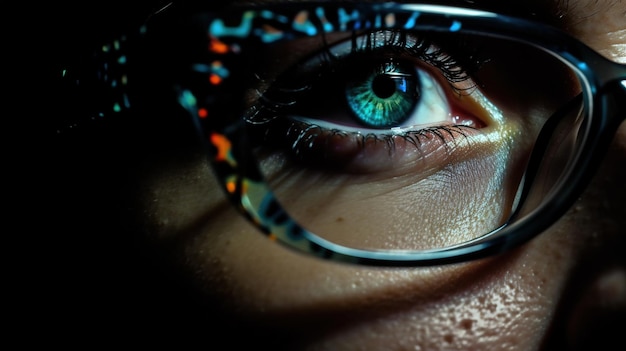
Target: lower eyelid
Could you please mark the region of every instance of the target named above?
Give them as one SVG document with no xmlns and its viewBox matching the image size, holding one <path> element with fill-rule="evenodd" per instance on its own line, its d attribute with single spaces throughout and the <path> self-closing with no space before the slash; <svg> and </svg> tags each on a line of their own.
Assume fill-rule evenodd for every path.
<svg viewBox="0 0 626 351">
<path fill-rule="evenodd" d="M 285 141 L 289 144 L 289 154 L 297 163 L 302 162 L 304 167 L 316 167 L 321 169 L 336 170 L 344 173 L 365 175 L 373 177 L 394 177 L 409 173 L 421 173 L 426 176 L 435 172 L 447 164 L 471 159 L 474 152 L 478 154 L 491 143 L 491 139 L 481 131 L 473 128 L 461 126 L 434 127 L 405 133 L 380 135 L 339 132 L 301 123 L 298 127 L 291 128 Z"/>
<path fill-rule="evenodd" d="M 452 101 L 453 113 L 462 121 L 470 122 L 472 126 L 450 124 L 446 126 L 422 126 L 403 129 L 374 131 L 364 133 L 344 127 L 340 130 L 333 129 L 334 124 L 322 124 L 317 120 L 309 120 L 305 118 L 289 117 L 277 118 L 280 123 L 287 123 L 287 126 L 279 127 L 273 123 L 260 126 L 262 135 L 270 132 L 263 143 L 269 143 L 269 148 L 275 147 L 285 153 L 283 157 L 293 159 L 304 167 L 339 171 L 348 174 L 385 178 L 420 173 L 425 177 L 439 170 L 448 164 L 470 160 L 475 155 L 483 154 L 491 149 L 502 148 L 502 144 L 510 141 L 506 138 L 508 134 L 501 111 L 490 103 L 477 87 L 468 94 L 453 94 L 448 98 Z M 280 140 L 280 145 L 276 145 L 276 140 Z"/>
<path fill-rule="evenodd" d="M 473 129 L 461 126 L 456 130 L 443 131 L 435 128 L 429 132 L 421 131 L 421 146 L 416 146 L 407 135 L 397 135 L 365 139 L 365 143 L 358 149 L 355 139 L 365 136 L 343 134 L 336 134 L 309 126 L 308 133 L 319 135 L 316 139 L 303 136 L 300 147 L 290 150 L 283 148 L 273 149 L 259 157 L 261 169 L 269 184 L 280 200 L 295 204 L 290 208 L 295 219 L 307 227 L 324 229 L 323 237 L 349 245 L 358 245 L 364 240 L 361 236 L 353 238 L 350 234 L 343 231 L 328 230 L 315 221 L 316 216 L 309 222 L 310 211 L 325 211 L 335 216 L 339 213 L 349 213 L 354 204 L 380 210 L 384 218 L 401 218 L 403 222 L 415 220 L 414 215 L 419 215 L 421 219 L 431 219 L 432 226 L 426 232 L 437 232 L 441 235 L 424 235 L 422 221 L 413 235 L 392 237 L 402 242 L 384 241 L 384 245 L 413 249 L 426 249 L 437 246 L 442 233 L 437 230 L 441 223 L 436 216 L 439 210 L 449 214 L 464 212 L 461 216 L 444 217 L 464 222 L 447 225 L 449 237 L 465 236 L 475 230 L 464 230 L 477 223 L 489 227 L 499 224 L 509 214 L 508 210 L 516 193 L 516 183 L 502 181 L 509 172 L 511 162 L 516 163 L 511 157 L 511 146 L 508 139 L 502 136 L 503 131 L 498 128 Z M 337 166 L 344 167 L 335 172 L 324 157 L 324 151 L 331 146 L 342 146 L 340 137 L 348 148 L 345 160 L 335 160 Z M 410 203 L 418 212 L 392 210 L 398 202 Z M 470 193 L 478 188 L 484 190 L 477 199 L 456 195 Z M 300 152 L 309 153 L 303 156 L 303 165 L 293 158 Z M 314 152 L 317 157 L 317 168 L 310 163 Z M 370 243 L 389 238 L 368 237 Z M 315 187 L 315 191 L 302 193 L 302 188 Z M 402 241 L 411 237 L 420 238 L 409 243 Z M 298 131 L 293 130 L 292 138 L 299 135 Z M 476 212 L 470 209 L 480 208 L 484 209 Z M 333 148 L 333 155 L 339 154 Z M 330 142 L 331 137 L 337 138 Z M 465 136 L 459 135 L 463 131 Z"/>
</svg>

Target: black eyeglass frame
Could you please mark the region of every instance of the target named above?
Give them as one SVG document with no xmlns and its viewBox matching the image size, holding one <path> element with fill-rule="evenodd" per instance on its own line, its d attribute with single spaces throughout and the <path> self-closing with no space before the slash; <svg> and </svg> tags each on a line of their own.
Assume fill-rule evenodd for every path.
<svg viewBox="0 0 626 351">
<path fill-rule="evenodd" d="M 297 251 L 333 261 L 376 266 L 425 266 L 463 262 L 505 252 L 527 241 L 547 229 L 573 205 L 592 177 L 619 126 L 626 118 L 626 66 L 608 60 L 581 42 L 556 28 L 524 19 L 474 9 L 427 4 L 395 4 L 307 2 L 269 5 L 262 7 L 236 7 L 191 14 L 188 21 L 170 22 L 171 14 L 149 21 L 140 34 L 158 43 L 158 33 L 168 32 L 168 25 L 184 23 L 197 29 L 204 28 L 207 32 L 199 36 L 201 51 L 191 51 L 188 59 L 194 61 L 172 74 L 180 105 L 191 114 L 201 136 L 206 142 L 210 162 L 228 198 L 248 220 L 271 239 Z M 246 136 L 242 110 L 244 94 L 240 80 L 250 73 L 241 67 L 244 55 L 253 55 L 250 49 L 262 45 L 260 31 L 263 23 L 270 20 L 276 26 L 276 18 L 294 18 L 299 12 L 309 14 L 316 33 L 293 29 L 292 22 L 284 22 L 285 39 L 322 34 L 328 24 L 336 26 L 332 16 L 325 17 L 320 14 L 338 13 L 339 9 L 353 16 L 344 23 L 349 29 L 388 30 L 399 29 L 476 34 L 521 42 L 538 48 L 559 59 L 577 74 L 581 84 L 586 127 L 580 150 L 569 172 L 557 186 L 553 196 L 522 220 L 501 227 L 474 240 L 458 245 L 436 250 L 410 251 L 380 251 L 353 249 L 332 243 L 308 231 L 291 219 L 264 183 Z M 193 69 L 194 63 L 219 62 L 228 73 L 220 76 L 217 84 L 207 83 L 209 71 Z M 385 23 L 380 17 L 389 14 L 412 21 L 410 29 L 408 22 Z M 534 151 L 528 169 L 536 168 L 543 153 Z M 227 42 L 227 48 L 209 49 L 211 39 Z M 549 131 L 546 140 L 537 140 L 536 151 L 549 141 Z M 207 110 L 210 118 L 200 118 Z M 531 182 L 533 176 L 527 176 L 524 181 Z M 130 109 L 131 102 L 121 107 Z M 265 203 L 263 210 L 258 206 L 261 202 Z M 128 79 L 134 79 L 129 69 Z"/>
<path fill-rule="evenodd" d="M 245 166 L 235 168 L 229 167 L 224 168 L 223 161 L 213 162 L 218 176 L 227 189 L 228 178 L 232 180 L 233 171 L 240 177 L 226 193 L 239 209 L 262 231 L 277 241 L 297 250 L 330 260 L 377 266 L 419 266 L 461 262 L 484 257 L 504 252 L 525 242 L 548 228 L 572 206 L 591 178 L 619 125 L 626 117 L 626 66 L 615 63 L 603 57 L 576 39 L 552 27 L 526 20 L 493 13 L 462 8 L 423 4 L 351 4 L 305 3 L 306 4 L 269 6 L 262 10 L 282 14 L 306 11 L 314 13 L 323 7 L 325 13 L 342 7 L 346 12 L 359 11 L 361 23 L 375 23 L 377 16 L 391 13 L 396 14 L 420 13 L 413 29 L 478 34 L 518 41 L 534 46 L 558 58 L 570 67 L 579 77 L 583 89 L 582 97 L 585 108 L 587 126 L 581 150 L 569 173 L 557 187 L 553 197 L 521 221 L 497 229 L 477 239 L 455 246 L 436 250 L 414 251 L 371 251 L 348 248 L 329 242 L 302 228 L 297 228 L 295 235 L 279 236 L 275 234 L 275 218 L 287 216 L 278 203 L 273 203 L 272 221 L 263 222 L 264 214 L 256 213 L 246 202 L 242 188 L 246 179 L 260 180 L 260 171 L 247 163 L 253 160 L 244 136 L 240 142 L 233 140 L 233 148 L 241 148 L 231 153 L 245 160 Z M 225 126 L 220 123 L 213 123 L 216 119 L 202 120 L 201 127 L 207 136 L 217 132 L 223 135 L 233 135 L 227 129 L 234 126 Z M 216 13 L 207 17 L 208 21 L 222 20 L 224 13 Z M 534 155 L 528 169 L 541 160 L 541 155 Z M 318 32 L 323 32 L 323 21 L 318 21 Z M 239 10 L 227 16 L 240 16 L 244 10 Z M 394 26 L 383 26 L 379 29 L 394 29 Z M 543 141 L 539 140 L 536 148 L 540 149 Z M 290 220 L 282 218 L 280 226 Z M 215 157 L 216 148 L 210 146 Z"/>
</svg>

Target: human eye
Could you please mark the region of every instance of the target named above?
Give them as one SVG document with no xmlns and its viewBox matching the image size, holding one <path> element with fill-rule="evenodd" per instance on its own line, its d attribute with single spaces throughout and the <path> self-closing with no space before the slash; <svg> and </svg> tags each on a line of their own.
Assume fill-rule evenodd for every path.
<svg viewBox="0 0 626 351">
<path fill-rule="evenodd" d="M 278 230 L 276 237 L 290 236 L 292 223 L 321 239 L 344 247 L 367 250 L 427 250 L 459 245 L 497 231 L 515 215 L 523 193 L 522 185 L 535 142 L 546 121 L 581 91 L 574 71 L 555 56 L 536 47 L 491 33 L 467 31 L 441 24 L 412 27 L 413 12 L 402 25 L 360 27 L 360 21 L 346 31 L 333 29 L 299 35 L 290 34 L 291 29 L 278 33 L 264 21 L 259 22 L 254 39 L 232 47 L 245 53 L 236 66 L 243 78 L 229 81 L 233 88 L 242 93 L 243 116 L 221 102 L 233 119 L 207 118 L 212 123 L 226 124 L 219 132 L 229 136 L 236 154 L 225 169 L 238 160 L 236 172 L 245 173 L 253 183 L 240 182 L 238 187 L 230 172 L 224 172 L 226 190 L 235 195 L 241 192 L 241 205 L 252 213 L 254 221 Z M 566 115 L 563 125 L 578 123 L 576 113 Z M 218 150 L 225 150 L 223 144 L 213 143 Z M 206 100 L 212 103 L 217 98 L 209 94 Z M 275 18 L 264 12 L 261 17 Z M 300 23 L 296 13 L 293 23 Z"/>
<path fill-rule="evenodd" d="M 447 157 L 457 149 L 459 139 L 470 139 L 489 123 L 491 118 L 485 108 L 480 106 L 481 96 L 468 72 L 476 68 L 477 62 L 467 62 L 467 69 L 441 46 L 446 44 L 445 39 L 440 43 L 430 37 L 417 35 L 397 30 L 382 30 L 362 33 L 335 34 L 332 39 L 336 42 L 323 44 L 321 49 L 307 56 L 278 76 L 259 95 L 257 102 L 250 107 L 247 120 L 265 134 L 265 145 L 285 150 L 288 156 L 302 165 L 330 168 L 360 174 L 387 172 L 397 175 L 402 169 L 398 163 L 421 164 L 412 171 L 432 169 L 436 162 L 426 163 L 426 158 Z"/>
</svg>

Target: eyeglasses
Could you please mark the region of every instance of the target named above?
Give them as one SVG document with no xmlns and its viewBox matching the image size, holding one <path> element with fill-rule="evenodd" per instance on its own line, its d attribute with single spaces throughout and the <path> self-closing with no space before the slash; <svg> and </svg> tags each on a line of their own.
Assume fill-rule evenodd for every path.
<svg viewBox="0 0 626 351">
<path fill-rule="evenodd" d="M 620 123 L 626 118 L 626 66 L 609 61 L 575 39 L 554 28 L 517 18 L 471 9 L 423 4 L 306 3 L 251 7 L 238 7 L 179 16 L 164 11 L 143 26 L 136 41 L 125 37 L 102 50 L 97 68 L 100 84 L 109 89 L 104 110 L 114 113 L 132 110 L 155 101 L 146 91 L 165 89 L 192 118 L 206 144 L 209 161 L 229 200 L 258 230 L 277 243 L 328 260 L 380 266 L 418 266 L 460 262 L 501 253 L 523 243 L 548 228 L 575 202 L 594 172 Z"/>
</svg>

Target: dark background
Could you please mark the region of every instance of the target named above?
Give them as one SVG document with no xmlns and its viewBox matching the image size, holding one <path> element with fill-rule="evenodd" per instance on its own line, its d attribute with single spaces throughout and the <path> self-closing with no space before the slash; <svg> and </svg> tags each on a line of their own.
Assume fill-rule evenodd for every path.
<svg viewBox="0 0 626 351">
<path fill-rule="evenodd" d="M 133 222 L 132 185 L 127 181 L 139 159 L 169 145 L 154 143 L 176 127 L 158 119 L 150 124 L 140 118 L 108 119 L 100 121 L 84 121 L 70 106 L 81 102 L 68 100 L 62 89 L 61 71 L 78 62 L 95 47 L 137 27 L 152 12 L 164 5 L 165 1 L 113 1 L 75 2 L 67 1 L 48 3 L 18 10 L 23 32 L 15 43 L 27 67 L 20 83 L 27 92 L 30 115 L 24 116 L 26 136 L 20 139 L 30 146 L 20 158 L 26 177 L 19 203 L 20 215 L 12 220 L 18 223 L 9 235 L 17 240 L 6 246 L 9 262 L 11 296 L 7 303 L 12 334 L 23 344 L 77 346 L 122 344 L 161 345 L 165 342 L 188 343 L 211 339 L 214 317 L 198 301 L 179 272 L 172 269 L 137 231 L 137 224 Z"/>
</svg>

